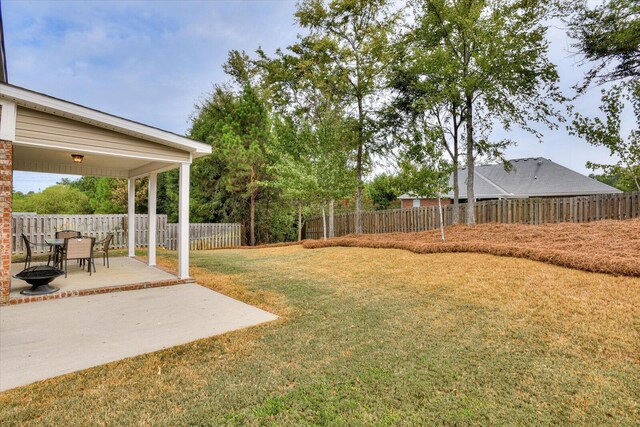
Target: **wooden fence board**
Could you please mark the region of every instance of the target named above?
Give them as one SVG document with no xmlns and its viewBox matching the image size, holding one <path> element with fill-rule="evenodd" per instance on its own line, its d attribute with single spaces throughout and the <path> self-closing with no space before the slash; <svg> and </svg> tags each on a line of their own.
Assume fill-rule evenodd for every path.
<svg viewBox="0 0 640 427">
<path fill-rule="evenodd" d="M 476 202 L 476 223 L 539 224 L 569 222 L 587 222 L 610 219 L 620 220 L 640 217 L 640 191 L 631 193 L 607 194 L 587 196 L 548 198 L 507 199 Z M 440 222 L 437 206 L 362 212 L 363 233 L 417 232 L 439 228 Z M 335 214 L 335 236 L 342 236 L 354 232 L 355 213 Z M 318 217 L 306 221 L 304 228 L 304 237 L 310 239 L 319 239 L 323 237 L 322 218 Z M 444 225 L 451 225 L 454 206 L 450 204 L 443 206 Z M 466 204 L 459 204 L 459 221 L 464 224 L 466 216 Z"/>
<path fill-rule="evenodd" d="M 100 240 L 104 239 L 109 231 L 113 233 L 112 248 L 119 249 L 127 247 L 128 218 L 126 214 L 86 215 L 45 215 L 16 213 L 12 215 L 11 232 L 11 243 L 12 253 L 24 253 L 24 244 L 21 238 L 23 232 L 31 242 L 42 244 L 46 238 L 54 237 L 56 231 L 68 229 L 79 231 L 84 235 L 88 235 Z M 203 250 L 224 247 L 241 246 L 241 233 L 240 224 L 227 224 L 201 223 L 199 224 L 190 224 L 190 246 L 192 250 Z M 177 249 L 177 224 L 168 223 L 166 215 L 157 215 L 157 238 L 158 246 L 173 250 Z M 136 247 L 147 247 L 149 222 L 147 214 L 136 214 L 135 222 Z M 47 251 L 47 247 L 34 247 L 34 253 L 40 253 Z"/>
</svg>

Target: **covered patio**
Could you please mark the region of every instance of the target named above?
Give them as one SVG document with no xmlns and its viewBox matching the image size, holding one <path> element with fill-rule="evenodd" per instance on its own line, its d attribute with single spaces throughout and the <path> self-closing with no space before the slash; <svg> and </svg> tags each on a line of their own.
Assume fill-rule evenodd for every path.
<svg viewBox="0 0 640 427">
<path fill-rule="evenodd" d="M 25 282 L 10 277 L 23 266 L 11 264 L 10 230 L 11 220 L 11 194 L 13 171 L 22 171 L 123 178 L 128 180 L 128 258 L 118 260 L 114 257 L 109 270 L 97 259 L 98 272 L 91 276 L 77 268 L 70 268 L 69 278 L 57 278 L 53 284 L 62 290 L 56 298 L 131 286 L 150 287 L 168 283 L 189 281 L 189 182 L 190 166 L 193 159 L 211 153 L 211 147 L 185 137 L 16 86 L 0 83 L 0 217 L 2 221 L 0 239 L 0 304 L 21 302 L 19 291 L 24 288 Z M 156 267 L 157 193 L 157 173 L 179 168 L 178 273 L 176 277 Z M 148 257 L 146 265 L 135 258 L 135 179 L 148 177 L 148 210 L 149 220 Z"/>
<path fill-rule="evenodd" d="M 116 290 L 130 290 L 184 283 L 192 281 L 191 279 L 181 279 L 169 272 L 155 266 L 150 266 L 141 259 L 128 257 L 116 257 L 111 259 L 109 270 L 101 262 L 97 263 L 98 272 L 90 276 L 77 263 L 68 268 L 68 277 L 61 276 L 52 283 L 61 290 L 56 293 L 50 295 L 54 298 L 89 295 L 110 292 Z M 33 300 L 48 299 L 22 295 L 21 291 L 32 288 L 26 281 L 12 277 L 10 300 L 14 304 Z M 23 270 L 25 263 L 13 263 L 11 267 L 12 276 Z"/>
</svg>

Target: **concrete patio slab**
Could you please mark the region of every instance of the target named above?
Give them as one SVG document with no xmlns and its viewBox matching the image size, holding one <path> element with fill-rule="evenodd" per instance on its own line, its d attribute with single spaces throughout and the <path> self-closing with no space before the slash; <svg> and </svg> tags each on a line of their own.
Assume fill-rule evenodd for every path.
<svg viewBox="0 0 640 427">
<path fill-rule="evenodd" d="M 277 319 L 275 315 L 195 284 L 183 284 L 174 286 L 46 301 L 33 304 L 0 307 L 0 391 L 129 357 L 162 349 Z"/>
<path fill-rule="evenodd" d="M 96 260 L 96 272 L 91 275 L 80 267 L 75 261 L 68 265 L 68 277 L 61 276 L 52 282 L 53 286 L 59 287 L 61 291 L 76 291 L 94 288 L 113 287 L 136 283 L 145 282 L 165 281 L 175 279 L 175 276 L 158 268 L 150 266 L 139 260 L 127 257 L 115 257 L 110 259 L 110 269 L 102 265 L 102 259 Z M 15 298 L 20 298 L 20 291 L 32 287 L 23 280 L 12 278 L 10 297 Z M 24 263 L 15 263 L 10 266 L 12 275 L 22 271 L 24 267 Z M 31 265 L 40 264 L 35 262 Z"/>
</svg>

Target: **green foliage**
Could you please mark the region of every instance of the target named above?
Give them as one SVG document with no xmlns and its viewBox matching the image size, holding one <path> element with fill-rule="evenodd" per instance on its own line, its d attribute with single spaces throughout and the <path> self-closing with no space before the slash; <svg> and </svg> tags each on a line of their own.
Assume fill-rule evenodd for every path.
<svg viewBox="0 0 640 427">
<path fill-rule="evenodd" d="M 13 203 L 13 212 L 35 212 L 39 214 L 85 214 L 92 213 L 89 197 L 84 193 L 78 189 L 66 184 L 59 184 L 46 188 L 41 192 L 24 195 L 21 194 L 14 198 Z"/>
<path fill-rule="evenodd" d="M 375 210 L 382 210 L 400 207 L 398 197 L 404 193 L 404 188 L 406 187 L 399 176 L 395 175 L 385 174 L 384 173 L 374 177 L 371 181 L 366 184 L 365 189 L 366 194 L 370 200 Z"/>
<path fill-rule="evenodd" d="M 580 93 L 586 90 L 591 83 L 621 82 L 607 89 L 602 89 L 602 104 L 599 108 L 606 118 L 590 118 L 575 112 L 572 125 L 568 128 L 571 134 L 584 138 L 590 144 L 607 148 L 618 161 L 614 163 L 587 162 L 587 167 L 595 170 L 602 169 L 605 177 L 618 177 L 619 187 L 629 190 L 640 191 L 640 48 L 640 5 L 637 1 L 627 0 L 611 0 L 593 8 L 582 2 L 574 5 L 572 18 L 570 22 L 570 34 L 578 41 L 575 45 L 584 56 L 586 61 L 596 62 L 589 71 L 582 85 L 578 87 Z M 622 135 L 622 115 L 624 110 L 630 104 L 635 117 L 635 128 L 630 130 L 627 136 Z"/>
<path fill-rule="evenodd" d="M 435 198 L 440 197 L 449 190 L 448 181 L 451 171 L 451 165 L 443 159 L 441 149 L 437 144 L 425 144 L 419 143 L 409 145 L 402 151 L 399 162 L 402 180 L 408 193 L 410 193 L 421 198 Z"/>
<path fill-rule="evenodd" d="M 433 32 L 431 26 L 418 23 L 409 29 L 395 46 L 395 59 L 389 79 L 394 98 L 386 112 L 387 128 L 392 137 L 404 145 L 423 145 L 422 151 L 443 151 L 451 163 L 451 170 L 459 170 L 460 156 L 465 150 L 465 126 L 466 112 L 464 94 L 460 87 L 463 76 L 463 68 L 458 66 L 455 50 L 439 43 L 440 32 Z M 453 180 L 453 196 L 454 204 L 459 203 L 459 181 L 456 173 Z M 459 209 L 454 209 L 452 219 L 454 224 L 459 222 Z M 416 164 L 406 160 L 404 167 L 413 170 Z M 433 177 L 424 176 L 424 180 L 431 181 Z M 419 7 L 417 3 L 413 7 Z"/>
<path fill-rule="evenodd" d="M 343 149 L 344 141 L 351 138 L 351 128 L 342 121 L 340 117 L 327 113 L 318 122 L 315 127 L 303 120 L 299 125 L 290 116 L 277 121 L 275 127 L 276 140 L 272 148 L 274 156 L 278 159 L 274 166 L 277 186 L 282 189 L 284 196 L 297 203 L 312 204 L 323 204 L 330 200 L 346 197 L 355 187 L 355 177 L 349 166 L 349 152 Z"/>
<path fill-rule="evenodd" d="M 599 117 L 589 118 L 576 112 L 573 123 L 569 129 L 570 133 L 585 139 L 590 144 L 607 148 L 612 156 L 617 157 L 617 162 L 608 164 L 592 162 L 587 162 L 587 167 L 595 170 L 602 169 L 606 175 L 619 176 L 623 182 L 631 181 L 634 185 L 634 191 L 640 191 L 640 80 L 615 85 L 609 90 L 603 89 L 602 104 L 599 109 L 606 115 L 604 120 Z M 636 127 L 625 136 L 621 132 L 621 117 L 626 103 L 631 105 L 635 116 Z"/>
<path fill-rule="evenodd" d="M 376 117 L 382 95 L 386 85 L 385 77 L 392 58 L 390 39 L 396 27 L 399 15 L 392 13 L 388 0 L 357 1 L 349 0 L 305 0 L 299 3 L 295 16 L 300 26 L 309 31 L 296 45 L 289 47 L 293 54 L 285 58 L 285 63 L 294 64 L 297 72 L 287 73 L 287 77 L 305 80 L 304 85 L 327 100 L 329 105 L 339 104 L 342 110 L 352 118 L 355 132 L 354 145 L 350 147 L 354 152 L 354 168 L 357 179 L 356 212 L 361 212 L 363 180 L 367 164 L 371 159 L 371 155 L 380 151 L 384 147 L 376 136 Z M 362 229 L 357 215 L 356 233 Z"/>
<path fill-rule="evenodd" d="M 91 213 L 100 214 L 121 213 L 125 213 L 127 209 L 126 188 L 126 180 L 119 180 L 112 178 L 92 177 L 87 176 L 74 180 L 66 180 L 62 181 L 86 194 L 89 198 L 89 203 L 91 207 Z M 124 203 L 117 198 L 118 191 L 115 190 L 119 183 L 122 186 L 118 181 L 124 181 L 125 196 Z"/>
<path fill-rule="evenodd" d="M 470 172 L 467 185 L 470 207 L 467 211 L 467 223 L 474 223 L 473 194 L 473 166 L 479 156 L 502 159 L 505 148 L 514 142 L 507 139 L 498 141 L 491 140 L 492 128 L 499 123 L 506 132 L 517 126 L 541 139 L 543 134 L 533 124 L 540 123 L 554 129 L 562 118 L 555 105 L 564 100 L 557 85 L 559 79 L 555 65 L 547 58 L 548 44 L 545 38 L 548 2 L 519 0 L 492 2 L 481 0 L 416 0 L 411 3 L 415 19 L 408 37 L 417 46 L 406 53 L 415 56 L 418 76 L 428 73 L 426 88 L 416 87 L 431 93 L 441 88 L 442 94 L 418 98 L 425 101 L 427 108 L 458 105 L 462 101 L 467 166 Z M 444 128 L 433 114 L 430 123 L 435 123 L 436 130 Z"/>
<path fill-rule="evenodd" d="M 615 172 L 610 174 L 597 174 L 591 173 L 589 177 L 597 180 L 620 190 L 625 192 L 629 192 L 638 191 L 636 186 L 628 174 Z"/>
<path fill-rule="evenodd" d="M 596 64 L 588 71 L 584 84 L 579 88 L 584 91 L 591 82 L 603 83 L 609 81 L 640 77 L 640 3 L 636 0 L 610 0 L 591 8 L 587 1 L 577 2 L 572 2 L 573 13 L 569 23 L 569 34 L 578 41 L 573 45 L 584 55 L 585 61 Z"/>
<path fill-rule="evenodd" d="M 63 179 L 61 182 L 79 190 L 88 196 L 91 209 L 90 213 L 99 214 L 126 213 L 128 202 L 128 183 L 126 179 L 102 177 L 83 176 L 75 180 Z M 148 182 L 147 178 L 144 178 L 136 180 L 135 208 L 136 213 L 143 214 L 148 212 L 147 201 Z M 163 210 L 159 209 L 159 213 L 165 213 Z M 159 192 L 160 196 L 164 193 Z"/>
<path fill-rule="evenodd" d="M 193 193 L 191 197 L 194 221 L 231 221 L 243 223 L 248 234 L 248 241 L 253 243 L 256 239 L 256 232 L 268 240 L 269 233 L 268 228 L 270 213 L 268 206 L 262 216 L 256 216 L 256 204 L 261 202 L 269 206 L 274 198 L 274 191 L 269 185 L 270 179 L 267 166 L 270 160 L 268 150 L 271 140 L 271 121 L 267 107 L 255 89 L 247 82 L 239 93 L 234 92 L 230 87 L 216 86 L 210 96 L 197 110 L 192 119 L 192 125 L 189 133 L 192 138 L 211 144 L 213 148 L 212 155 L 199 160 L 193 164 L 192 181 Z"/>
</svg>

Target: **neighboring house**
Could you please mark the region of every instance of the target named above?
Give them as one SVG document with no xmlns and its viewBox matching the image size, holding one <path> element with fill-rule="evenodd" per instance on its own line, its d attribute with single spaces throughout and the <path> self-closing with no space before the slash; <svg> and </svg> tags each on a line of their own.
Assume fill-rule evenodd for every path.
<svg viewBox="0 0 640 427">
<path fill-rule="evenodd" d="M 474 187 L 476 201 L 512 198 L 552 197 L 564 197 L 600 194 L 609 194 L 622 193 L 618 189 L 586 176 L 558 164 L 546 158 L 540 157 L 510 160 L 513 168 L 507 172 L 502 164 L 481 165 L 474 168 Z M 419 198 L 407 193 L 399 197 L 402 208 L 437 205 L 439 200 L 432 198 Z M 467 197 L 466 186 L 467 168 L 460 168 L 458 172 L 459 186 L 459 197 L 461 202 L 466 202 Z M 443 204 L 453 203 L 453 191 L 449 191 L 442 199 Z M 449 181 L 449 186 L 453 187 L 453 173 Z"/>
</svg>

